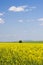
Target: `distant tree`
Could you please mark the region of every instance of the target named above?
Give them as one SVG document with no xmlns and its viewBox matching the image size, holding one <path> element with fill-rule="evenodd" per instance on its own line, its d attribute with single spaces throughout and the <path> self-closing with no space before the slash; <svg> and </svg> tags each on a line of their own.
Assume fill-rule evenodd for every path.
<svg viewBox="0 0 43 65">
<path fill-rule="evenodd" d="M 22 40 L 19 40 L 19 43 L 22 43 Z"/>
</svg>

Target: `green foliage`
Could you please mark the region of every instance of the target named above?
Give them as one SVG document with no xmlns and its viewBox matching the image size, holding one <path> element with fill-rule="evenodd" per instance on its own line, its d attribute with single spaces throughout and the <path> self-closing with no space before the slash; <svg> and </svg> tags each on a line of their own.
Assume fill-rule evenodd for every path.
<svg viewBox="0 0 43 65">
<path fill-rule="evenodd" d="M 22 43 L 22 40 L 19 40 L 19 43 Z"/>
</svg>

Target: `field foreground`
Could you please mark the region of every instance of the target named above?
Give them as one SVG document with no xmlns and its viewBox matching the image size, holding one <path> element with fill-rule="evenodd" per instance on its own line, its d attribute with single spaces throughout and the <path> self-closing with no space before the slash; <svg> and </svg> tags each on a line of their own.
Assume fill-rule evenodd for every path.
<svg viewBox="0 0 43 65">
<path fill-rule="evenodd" d="M 26 43 L 0 43 L 0 65 L 43 65 L 43 43 L 36 43 L 38 44 L 34 43 L 28 43 L 30 44 Z"/>
</svg>

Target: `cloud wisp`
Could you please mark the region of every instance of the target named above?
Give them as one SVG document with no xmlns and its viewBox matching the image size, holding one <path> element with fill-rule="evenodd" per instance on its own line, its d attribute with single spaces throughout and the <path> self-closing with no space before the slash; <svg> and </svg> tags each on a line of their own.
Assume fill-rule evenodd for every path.
<svg viewBox="0 0 43 65">
<path fill-rule="evenodd" d="M 31 10 L 38 8 L 35 6 L 30 6 L 32 7 L 28 7 L 28 11 L 33 11 Z"/>
<path fill-rule="evenodd" d="M 43 23 L 41 23 L 40 26 L 43 26 Z"/>
<path fill-rule="evenodd" d="M 3 13 L 0 13 L 0 16 L 3 16 Z"/>
<path fill-rule="evenodd" d="M 4 24 L 5 22 L 1 17 L 0 20 L 0 24 Z"/>
<path fill-rule="evenodd" d="M 19 20 L 17 21 L 21 23 L 24 21 L 21 19 Z"/>
<path fill-rule="evenodd" d="M 43 21 L 43 18 L 39 18 L 38 21 Z"/>
</svg>

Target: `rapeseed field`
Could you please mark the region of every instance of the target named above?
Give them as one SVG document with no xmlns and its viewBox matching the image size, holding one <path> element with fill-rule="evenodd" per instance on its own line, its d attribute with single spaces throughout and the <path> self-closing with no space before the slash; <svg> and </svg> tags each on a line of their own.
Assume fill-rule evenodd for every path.
<svg viewBox="0 0 43 65">
<path fill-rule="evenodd" d="M 0 65 L 43 65 L 43 43 L 0 43 Z"/>
</svg>

